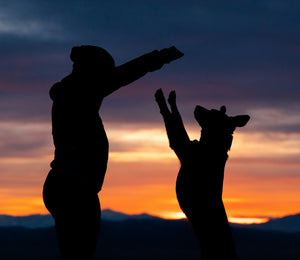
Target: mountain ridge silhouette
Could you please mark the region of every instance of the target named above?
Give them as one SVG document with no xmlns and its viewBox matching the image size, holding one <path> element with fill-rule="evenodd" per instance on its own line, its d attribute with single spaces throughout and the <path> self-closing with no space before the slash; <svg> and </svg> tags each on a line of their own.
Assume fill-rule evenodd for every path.
<svg viewBox="0 0 300 260">
<path fill-rule="evenodd" d="M 254 224 L 246 225 L 248 228 L 252 228 L 255 229 L 272 231 L 285 232 L 292 232 L 290 233 L 296 232 L 300 232 L 300 213 L 296 213 L 298 214 L 288 215 L 283 217 L 275 218 L 270 218 L 267 222 L 259 224 Z M 236 224 L 232 223 L 233 226 L 240 227 L 244 227 L 245 225 L 244 225 Z"/>
<path fill-rule="evenodd" d="M 46 228 L 54 226 L 54 220 L 50 214 L 36 214 L 21 216 L 15 216 L 3 214 L 0 217 L 0 227 L 13 227 L 36 228 Z M 161 219 L 160 217 L 154 216 L 146 213 L 134 214 L 131 215 L 109 209 L 103 209 L 101 219 L 103 220 L 120 222 L 121 221 L 125 221 L 130 219 L 151 220 L 157 219 Z"/>
<path fill-rule="evenodd" d="M 300 232 L 300 213 L 295 214 L 277 218 L 271 218 L 268 222 L 259 224 L 243 224 L 229 223 L 234 227 L 252 229 L 264 230 L 269 231 L 292 232 Z M 0 227 L 19 227 L 35 229 L 36 228 L 46 228 L 54 226 L 54 222 L 52 217 L 48 214 L 44 215 L 40 214 L 34 214 L 32 215 L 22 216 L 0 215 Z M 101 218 L 105 221 L 120 222 L 131 220 L 165 220 L 163 218 L 146 213 L 136 214 L 127 214 L 122 212 L 116 211 L 109 209 L 103 209 Z M 166 221 L 174 221 L 176 220 L 170 219 Z"/>
</svg>

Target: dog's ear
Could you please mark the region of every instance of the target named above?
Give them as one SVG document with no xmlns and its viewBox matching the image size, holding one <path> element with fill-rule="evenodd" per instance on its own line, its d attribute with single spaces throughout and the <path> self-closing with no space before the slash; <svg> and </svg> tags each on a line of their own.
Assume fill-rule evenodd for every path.
<svg viewBox="0 0 300 260">
<path fill-rule="evenodd" d="M 209 112 L 211 112 L 205 108 L 201 106 L 197 105 L 195 108 L 194 112 L 194 116 L 197 121 L 201 127 L 203 127 L 207 121 L 209 116 Z"/>
<path fill-rule="evenodd" d="M 232 120 L 235 127 L 244 127 L 248 122 L 250 118 L 250 116 L 246 115 L 240 115 L 232 117 Z"/>
</svg>

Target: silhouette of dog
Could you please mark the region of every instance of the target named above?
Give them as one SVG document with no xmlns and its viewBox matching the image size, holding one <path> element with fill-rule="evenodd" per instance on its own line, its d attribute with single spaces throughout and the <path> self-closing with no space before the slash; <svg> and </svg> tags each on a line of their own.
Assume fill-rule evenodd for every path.
<svg viewBox="0 0 300 260">
<path fill-rule="evenodd" d="M 181 208 L 187 217 L 195 233 L 200 244 L 202 259 L 237 259 L 231 233 L 222 199 L 224 172 L 225 165 L 228 157 L 227 153 L 231 146 L 233 138 L 232 134 L 236 128 L 245 126 L 250 118 L 248 115 L 242 115 L 231 117 L 227 116 L 225 106 L 222 106 L 220 110 L 208 110 L 200 106 L 196 106 L 194 113 L 194 117 L 202 128 L 200 140 L 190 141 L 176 104 L 176 95 L 175 91 L 170 92 L 168 100 L 171 110 L 170 112 L 161 89 L 155 92 L 155 97 L 163 117 L 171 149 L 173 149 L 180 161 L 181 166 L 176 183 L 176 192 L 178 201 Z"/>
</svg>

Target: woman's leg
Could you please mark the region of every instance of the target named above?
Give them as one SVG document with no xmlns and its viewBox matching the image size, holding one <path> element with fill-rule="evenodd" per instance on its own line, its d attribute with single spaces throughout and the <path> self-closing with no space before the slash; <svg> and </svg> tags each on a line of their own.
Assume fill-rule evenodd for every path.
<svg viewBox="0 0 300 260">
<path fill-rule="evenodd" d="M 58 180 L 53 173 L 50 172 L 45 182 L 43 192 L 43 197 L 45 205 L 54 218 L 58 242 L 61 255 L 63 260 L 80 259 L 89 260 L 93 258 L 93 257 L 97 242 L 100 224 L 101 210 L 98 195 L 89 191 L 85 191 L 76 185 L 72 185 L 72 189 L 68 185 L 64 185 L 62 179 Z"/>
<path fill-rule="evenodd" d="M 96 194 L 92 196 L 79 196 L 69 197 L 68 203 L 64 203 L 58 212 L 55 217 L 57 235 L 60 249 L 63 260 L 76 259 L 85 259 L 89 260 L 93 258 L 97 243 L 100 225 L 101 211 L 98 197 Z"/>
</svg>

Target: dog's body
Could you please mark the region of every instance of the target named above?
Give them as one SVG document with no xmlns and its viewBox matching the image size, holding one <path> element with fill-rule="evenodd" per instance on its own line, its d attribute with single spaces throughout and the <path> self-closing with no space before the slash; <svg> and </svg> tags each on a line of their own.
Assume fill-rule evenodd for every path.
<svg viewBox="0 0 300 260">
<path fill-rule="evenodd" d="M 227 153 L 231 146 L 233 132 L 237 126 L 242 127 L 248 122 L 249 116 L 244 116 L 228 117 L 225 113 L 227 108 L 223 107 L 219 110 L 208 110 L 197 105 L 194 113 L 195 117 L 202 129 L 200 140 L 190 141 L 187 133 L 176 105 L 176 96 L 174 90 L 170 93 L 168 101 L 171 108 L 171 112 L 168 108 L 162 91 L 158 90 L 155 95 L 158 104 L 165 123 L 170 145 L 178 157 L 181 163 L 181 167 L 176 182 L 176 192 L 178 201 L 181 208 L 187 217 L 199 241 L 203 259 L 236 259 L 235 251 L 233 245 L 232 237 L 222 199 L 224 172 L 225 165 L 228 157 Z"/>
</svg>

